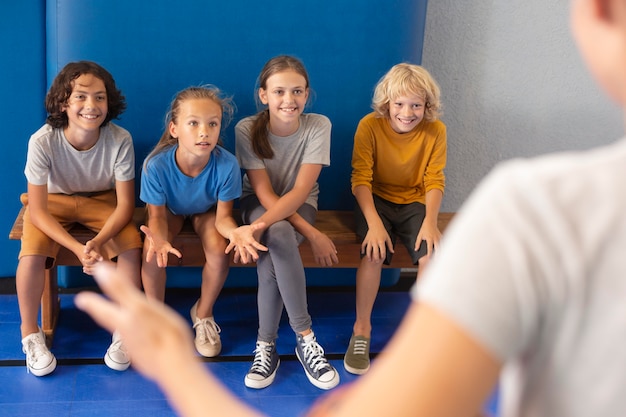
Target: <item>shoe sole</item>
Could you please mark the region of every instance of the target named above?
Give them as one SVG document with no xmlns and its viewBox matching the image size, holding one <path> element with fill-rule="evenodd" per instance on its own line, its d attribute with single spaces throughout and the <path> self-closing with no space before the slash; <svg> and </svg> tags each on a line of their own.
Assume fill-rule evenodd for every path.
<svg viewBox="0 0 626 417">
<path fill-rule="evenodd" d="M 301 364 L 307 377 L 311 383 L 318 388 L 322 389 L 327 390 L 331 389 L 338 385 L 340 381 L 339 375 L 336 369 L 335 370 L 333 366 L 333 371 L 335 374 L 334 378 L 327 382 L 320 381 L 316 379 L 310 375 L 304 362 L 301 358 L 297 348 L 295 350 L 296 356 Z"/>
<path fill-rule="evenodd" d="M 206 350 L 203 345 L 198 345 L 195 341 L 195 336 L 194 339 L 194 344 L 198 353 L 204 357 L 211 358 L 219 355 L 222 348 L 221 341 L 217 344 L 210 350 Z M 195 324 L 196 314 L 196 310 L 199 299 L 192 307 L 190 311 L 190 315 L 192 326 Z"/>
<path fill-rule="evenodd" d="M 347 364 L 347 363 L 344 357 L 344 367 L 346 371 L 352 374 L 359 375 L 365 374 L 369 369 L 370 367 L 369 363 L 366 368 L 356 368 L 351 366 Z"/>
<path fill-rule="evenodd" d="M 280 365 L 280 361 L 279 359 L 277 365 L 273 373 L 269 375 L 266 379 L 262 380 L 256 380 L 248 378 L 248 374 L 244 379 L 244 383 L 246 387 L 256 389 L 262 389 L 272 384 L 275 378 L 278 369 Z"/>
<path fill-rule="evenodd" d="M 38 377 L 46 376 L 47 375 L 51 373 L 55 370 L 57 365 L 57 361 L 55 357 L 53 357 L 53 359 L 48 366 L 45 367 L 40 369 L 35 369 L 27 366 L 28 369 L 30 373 Z"/>
<path fill-rule="evenodd" d="M 124 371 L 128 369 L 130 365 L 130 362 L 124 363 L 120 363 L 112 359 L 107 352 L 107 353 L 104 358 L 104 363 L 105 361 L 106 366 L 113 370 L 118 371 Z"/>
</svg>

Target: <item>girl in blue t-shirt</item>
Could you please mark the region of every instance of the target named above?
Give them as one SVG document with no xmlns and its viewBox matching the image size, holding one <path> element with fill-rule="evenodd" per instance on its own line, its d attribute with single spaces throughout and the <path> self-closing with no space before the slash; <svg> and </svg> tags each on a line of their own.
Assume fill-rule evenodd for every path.
<svg viewBox="0 0 626 417">
<path fill-rule="evenodd" d="M 220 328 L 213 319 L 213 307 L 227 277 L 229 266 L 228 252 L 234 251 L 236 260 L 246 263 L 258 259 L 257 250 L 268 250 L 254 239 L 253 232 L 261 226 L 238 226 L 232 215 L 233 201 L 241 195 L 241 173 L 236 158 L 219 144 L 223 118 L 229 121 L 234 109 L 230 98 L 223 97 L 217 87 L 189 87 L 176 95 L 167 114 L 165 131 L 154 149 L 145 160 L 142 173 L 140 198 L 147 206 L 147 225 L 140 228 L 146 235 L 141 273 L 145 293 L 150 298 L 164 301 L 167 263 L 169 254 L 182 258 L 182 253 L 172 246 L 171 242 L 181 230 L 185 221 L 189 221 L 201 240 L 206 261 L 203 268 L 200 299 L 191 308 L 191 317 L 196 334 L 195 345 L 199 353 L 206 357 L 214 357 L 221 352 Z"/>
</svg>

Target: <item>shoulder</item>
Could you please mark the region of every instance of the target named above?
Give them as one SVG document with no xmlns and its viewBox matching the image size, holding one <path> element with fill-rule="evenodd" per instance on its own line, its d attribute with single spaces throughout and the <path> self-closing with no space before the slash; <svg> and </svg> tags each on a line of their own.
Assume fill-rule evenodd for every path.
<svg viewBox="0 0 626 417">
<path fill-rule="evenodd" d="M 386 119 L 375 112 L 371 112 L 363 116 L 359 122 L 360 127 L 361 126 L 383 126 L 385 122 Z"/>
<path fill-rule="evenodd" d="M 251 115 L 253 116 L 248 116 L 240 120 L 235 126 L 235 131 L 238 132 L 249 132 L 255 119 L 256 119 L 257 115 Z"/>
<path fill-rule="evenodd" d="M 331 127 L 331 121 L 327 116 L 315 113 L 303 113 L 301 116 L 304 124 L 308 126 L 318 126 Z"/>
<path fill-rule="evenodd" d="M 426 130 L 434 132 L 445 132 L 446 130 L 446 125 L 440 120 L 436 120 L 429 122 L 425 122 L 424 127 Z"/>
<path fill-rule="evenodd" d="M 42 126 L 34 133 L 31 135 L 30 140 L 33 141 L 40 141 L 49 139 L 55 135 L 60 133 L 60 129 L 54 128 L 47 123 Z"/>
<path fill-rule="evenodd" d="M 118 141 L 132 140 L 130 132 L 124 128 L 112 122 L 110 122 L 101 128 L 101 133 L 106 137 L 110 137 L 115 140 Z"/>
<path fill-rule="evenodd" d="M 232 163 L 237 164 L 237 160 L 235 156 L 230 151 L 219 145 L 217 145 L 213 153 L 213 155 L 215 155 L 217 160 L 222 161 L 224 162 L 222 163 L 234 164 Z"/>
</svg>

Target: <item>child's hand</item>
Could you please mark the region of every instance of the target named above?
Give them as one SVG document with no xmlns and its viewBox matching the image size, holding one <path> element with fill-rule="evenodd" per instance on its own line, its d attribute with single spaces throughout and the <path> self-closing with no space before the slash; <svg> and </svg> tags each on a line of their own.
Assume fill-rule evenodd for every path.
<svg viewBox="0 0 626 417">
<path fill-rule="evenodd" d="M 383 224 L 381 220 L 378 224 L 371 227 L 370 226 L 361 246 L 361 253 L 364 253 L 368 260 L 376 263 L 380 263 L 384 261 L 386 257 L 387 251 L 394 253 L 392 241 Z"/>
<path fill-rule="evenodd" d="M 89 275 L 93 275 L 93 269 L 94 265 L 104 259 L 101 253 L 101 248 L 99 243 L 95 240 L 88 240 L 82 248 L 82 253 L 78 254 L 77 255 L 83 267 L 83 272 Z"/>
<path fill-rule="evenodd" d="M 418 251 L 422 241 L 426 241 L 427 249 L 427 257 L 431 257 L 434 252 L 439 249 L 439 243 L 441 239 L 442 235 L 437 226 L 424 221 L 417 236 L 414 251 Z"/>
<path fill-rule="evenodd" d="M 316 262 L 322 266 L 331 266 L 339 262 L 336 248 L 333 241 L 324 233 L 317 231 L 313 237 L 308 239 Z"/>
<path fill-rule="evenodd" d="M 229 239 L 229 243 L 225 251 L 227 254 L 234 250 L 234 262 L 246 264 L 258 260 L 258 251 L 266 251 L 269 249 L 257 241 L 254 234 L 265 227 L 264 222 L 251 225 L 243 225 L 233 230 L 230 234 Z"/>
<path fill-rule="evenodd" d="M 166 240 L 154 235 L 148 227 L 143 225 L 139 228 L 146 236 L 145 243 L 149 244 L 146 256 L 146 262 L 150 263 L 155 255 L 158 267 L 165 268 L 168 263 L 168 254 L 173 254 L 179 258 L 182 258 L 182 254 L 176 249 Z"/>
<path fill-rule="evenodd" d="M 76 306 L 93 317 L 96 322 L 111 332 L 118 330 L 132 357 L 132 366 L 149 378 L 161 383 L 168 378 L 176 379 L 177 372 L 195 366 L 195 352 L 189 327 L 183 319 L 162 303 L 152 303 L 134 286 L 129 278 L 117 275 L 113 264 L 109 262 L 99 262 L 95 268 L 94 278 L 104 293 L 110 300 L 94 293 L 82 292 L 75 297 Z"/>
</svg>

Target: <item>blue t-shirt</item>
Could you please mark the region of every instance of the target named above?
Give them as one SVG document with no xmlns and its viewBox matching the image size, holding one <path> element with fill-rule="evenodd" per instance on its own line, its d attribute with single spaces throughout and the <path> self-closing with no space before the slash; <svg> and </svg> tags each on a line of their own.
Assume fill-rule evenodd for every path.
<svg viewBox="0 0 626 417">
<path fill-rule="evenodd" d="M 179 169 L 175 161 L 175 153 L 178 146 L 174 146 L 154 156 L 145 164 L 141 178 L 140 199 L 145 203 L 157 206 L 165 205 L 174 215 L 188 215 L 206 212 L 219 201 L 231 201 L 240 197 L 242 190 L 241 172 L 235 156 L 218 145 L 212 153 L 208 163 L 200 174 L 193 178 L 186 175 Z"/>
</svg>

